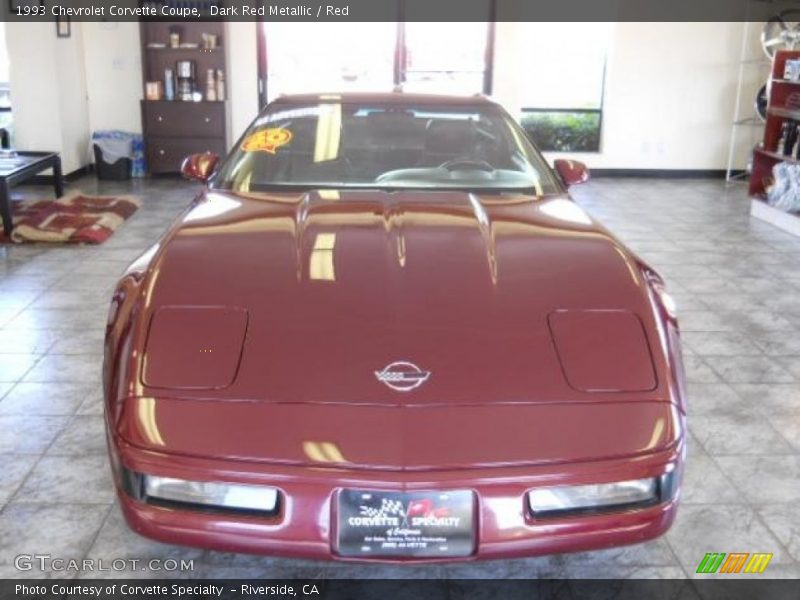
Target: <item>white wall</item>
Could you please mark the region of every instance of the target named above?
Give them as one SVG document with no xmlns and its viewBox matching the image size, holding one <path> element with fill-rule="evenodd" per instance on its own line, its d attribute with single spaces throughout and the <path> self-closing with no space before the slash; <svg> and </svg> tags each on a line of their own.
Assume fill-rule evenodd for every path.
<svg viewBox="0 0 800 600">
<path fill-rule="evenodd" d="M 16 148 L 23 150 L 50 150 L 60 152 L 65 174 L 88 164 L 89 123 L 83 55 L 82 23 L 73 22 L 71 38 L 57 38 L 54 23 L 6 23 L 6 38 L 10 63 L 10 83 Z"/>
<path fill-rule="evenodd" d="M 227 44 L 226 62 L 227 89 L 229 96 L 229 110 L 228 145 L 232 145 L 242 134 L 258 113 L 258 82 L 257 37 L 256 24 L 247 22 L 226 22 L 223 44 Z"/>
<path fill-rule="evenodd" d="M 89 126 L 89 112 L 85 69 L 84 65 L 83 24 L 73 24 L 71 38 L 56 38 L 55 43 L 56 49 L 55 56 L 58 94 L 56 99 L 61 121 L 61 150 L 63 171 L 68 173 L 86 165 L 88 160 L 88 146 L 90 137 Z"/>
<path fill-rule="evenodd" d="M 614 23 L 607 65 L 601 153 L 572 155 L 597 168 L 720 169 L 726 167 L 744 23 Z M 63 152 L 66 171 L 88 163 L 85 150 L 90 130 L 114 128 L 140 132 L 141 64 L 137 23 L 72 23 L 73 36 L 67 40 L 57 39 L 52 23 L 7 25 L 17 144 L 20 148 L 51 148 Z M 229 144 L 236 140 L 258 111 L 256 35 L 256 23 L 226 23 L 227 72 L 229 99 Z M 525 64 L 538 57 L 527 57 L 525 23 L 497 23 L 495 47 L 494 96 L 514 112 L 521 104 L 516 81 L 526 76 Z M 748 108 L 764 72 L 757 68 L 746 68 L 748 87 L 743 97 Z M 744 136 L 738 147 L 736 166 L 742 167 L 755 141 Z M 756 40 L 761 26 L 752 27 L 751 39 Z M 557 60 L 557 55 L 542 58 Z"/>
<path fill-rule="evenodd" d="M 601 153 L 570 154 L 596 168 L 698 169 L 722 169 L 726 166 L 733 119 L 744 27 L 745 23 L 615 23 L 611 32 L 605 84 Z M 496 32 L 494 96 L 510 110 L 517 111 L 523 104 L 514 81 L 525 76 L 524 64 L 538 58 L 525 56 L 526 38 L 525 23 L 498 23 Z M 752 65 L 745 68 L 747 83 L 742 98 L 750 113 L 756 89 L 763 81 L 763 71 Z M 748 135 L 761 130 L 743 131 L 736 156 L 737 167 L 742 167 L 754 143 Z M 750 29 L 749 43 L 752 47 L 761 27 L 757 24 Z M 760 49 L 749 47 L 747 56 L 760 56 Z M 545 60 L 557 60 L 557 51 L 553 55 Z M 561 155 L 549 152 L 550 159 Z M 565 77 L 581 75 L 565 73 Z"/>
<path fill-rule="evenodd" d="M 51 23 L 6 23 L 6 40 L 9 57 L 9 76 L 15 133 L 14 144 L 18 149 L 61 150 L 60 132 L 61 116 L 54 98 L 57 92 L 56 80 L 57 76 L 54 55 L 54 40 L 44 38 L 50 34 L 55 37 L 54 28 Z"/>
<path fill-rule="evenodd" d="M 139 40 L 139 24 L 134 22 L 88 22 L 83 24 L 85 54 L 84 58 L 87 80 L 87 87 L 89 106 L 90 131 L 113 129 L 139 133 L 142 131 L 140 105 L 142 89 L 141 54 Z"/>
</svg>

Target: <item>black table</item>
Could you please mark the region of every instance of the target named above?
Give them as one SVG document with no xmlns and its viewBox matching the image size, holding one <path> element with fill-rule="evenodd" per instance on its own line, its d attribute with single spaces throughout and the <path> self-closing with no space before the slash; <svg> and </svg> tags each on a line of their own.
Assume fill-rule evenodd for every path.
<svg viewBox="0 0 800 600">
<path fill-rule="evenodd" d="M 63 177 L 59 153 L 47 152 L 19 151 L 15 157 L 0 157 L 0 213 L 3 223 L 3 230 L 6 235 L 10 235 L 12 228 L 11 203 L 11 187 L 31 178 L 37 174 L 47 169 L 53 168 L 55 193 L 57 198 L 63 196 Z"/>
</svg>

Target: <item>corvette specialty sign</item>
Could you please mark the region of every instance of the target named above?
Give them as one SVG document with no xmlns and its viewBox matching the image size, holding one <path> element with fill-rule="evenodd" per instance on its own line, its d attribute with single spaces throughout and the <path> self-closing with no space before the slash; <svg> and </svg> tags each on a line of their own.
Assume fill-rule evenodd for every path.
<svg viewBox="0 0 800 600">
<path fill-rule="evenodd" d="M 344 556 L 375 557 L 383 556 L 446 557 L 471 555 L 474 548 L 474 494 L 468 490 L 440 492 L 382 492 L 358 490 L 344 490 L 339 494 L 338 511 L 338 553 Z"/>
</svg>

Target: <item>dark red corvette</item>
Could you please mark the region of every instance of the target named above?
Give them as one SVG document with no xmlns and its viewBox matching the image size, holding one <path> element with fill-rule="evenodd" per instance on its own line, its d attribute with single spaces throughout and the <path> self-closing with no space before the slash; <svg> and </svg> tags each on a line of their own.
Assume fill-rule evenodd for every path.
<svg viewBox="0 0 800 600">
<path fill-rule="evenodd" d="M 208 154 L 189 157 L 183 171 L 210 184 L 161 240 L 129 267 L 114 293 L 108 322 L 105 364 L 106 418 L 114 475 L 125 517 L 135 532 L 165 541 L 228 550 L 323 558 L 391 560 L 482 559 L 581 550 L 643 541 L 664 533 L 675 517 L 685 444 L 685 395 L 677 325 L 660 277 L 567 197 L 565 186 L 587 178 L 581 164 L 559 160 L 553 173 L 504 110 L 487 99 L 384 94 L 283 97 L 267 107 L 223 162 Z"/>
</svg>

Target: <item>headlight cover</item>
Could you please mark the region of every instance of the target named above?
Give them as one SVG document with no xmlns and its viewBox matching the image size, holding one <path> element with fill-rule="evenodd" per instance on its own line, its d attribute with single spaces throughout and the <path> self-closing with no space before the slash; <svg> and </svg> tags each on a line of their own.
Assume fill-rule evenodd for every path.
<svg viewBox="0 0 800 600">
<path fill-rule="evenodd" d="M 528 492 L 528 501 L 531 512 L 536 516 L 578 511 L 594 511 L 655 503 L 660 497 L 660 478 L 647 478 L 619 482 L 570 486 L 551 487 L 535 489 Z"/>
<path fill-rule="evenodd" d="M 278 505 L 278 489 L 273 487 L 219 482 L 206 482 L 190 481 L 167 477 L 144 475 L 142 489 L 147 500 L 163 501 L 235 511 L 250 511 L 262 513 L 276 513 Z"/>
</svg>

